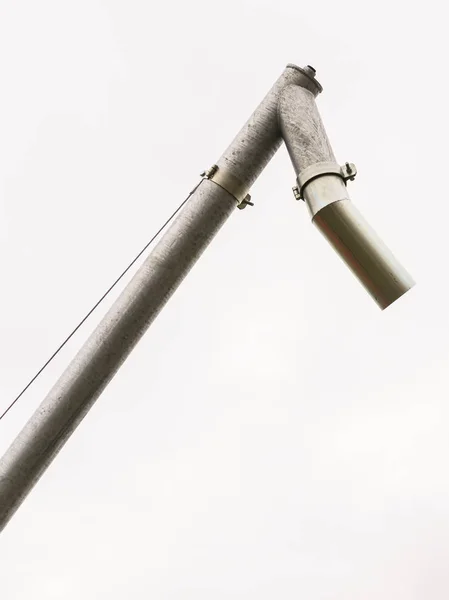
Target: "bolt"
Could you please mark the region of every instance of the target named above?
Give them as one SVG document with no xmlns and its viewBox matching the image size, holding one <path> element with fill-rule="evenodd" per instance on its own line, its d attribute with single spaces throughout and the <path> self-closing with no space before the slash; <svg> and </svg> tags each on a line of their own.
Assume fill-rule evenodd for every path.
<svg viewBox="0 0 449 600">
<path fill-rule="evenodd" d="M 314 78 L 316 75 L 316 70 L 313 66 L 309 65 L 307 65 L 304 69 L 310 76 Z"/>
<path fill-rule="evenodd" d="M 299 188 L 296 186 L 292 188 L 294 196 L 296 200 L 302 200 Z"/>
</svg>

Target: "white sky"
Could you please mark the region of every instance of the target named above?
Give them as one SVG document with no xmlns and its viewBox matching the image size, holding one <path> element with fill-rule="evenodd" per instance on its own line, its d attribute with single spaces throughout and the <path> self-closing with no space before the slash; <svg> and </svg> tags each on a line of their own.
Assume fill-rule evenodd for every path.
<svg viewBox="0 0 449 600">
<path fill-rule="evenodd" d="M 350 188 L 353 199 L 419 284 L 397 303 L 382 313 L 310 223 L 305 207 L 293 199 L 294 172 L 283 148 L 252 189 L 255 208 L 237 210 L 2 534 L 0 549 L 1 600 L 236 599 L 281 600 L 437 600 L 449 597 L 448 360 L 449 356 L 447 195 L 447 6 L 441 2 L 314 2 L 229 0 L 220 4 L 202 1 L 153 3 L 134 0 L 1 1 L 0 10 L 0 254 L 3 288 L 0 316 L 1 408 L 5 407 L 199 179 L 198 174 L 216 160 L 288 63 L 313 64 L 325 89 L 317 102 L 339 161 L 354 161 L 360 174 Z M 120 290 L 116 291 L 0 425 L 0 451 L 4 451 Z"/>
</svg>

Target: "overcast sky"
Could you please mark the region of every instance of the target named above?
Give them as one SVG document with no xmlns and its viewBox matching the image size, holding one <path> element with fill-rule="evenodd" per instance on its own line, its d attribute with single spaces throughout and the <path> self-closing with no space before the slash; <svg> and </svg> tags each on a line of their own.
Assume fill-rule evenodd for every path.
<svg viewBox="0 0 449 600">
<path fill-rule="evenodd" d="M 140 0 L 2 0 L 0 9 L 0 257 L 3 287 L 0 317 L 1 408 L 5 407 L 198 181 L 198 174 L 215 162 L 288 63 L 313 64 L 325 89 L 317 102 L 339 162 L 354 161 L 360 173 L 350 189 L 353 200 L 418 282 L 415 288 L 382 313 L 312 225 L 304 205 L 293 199 L 294 171 L 283 147 L 251 190 L 256 207 L 235 212 L 5 530 L 0 541 L 0 593 L 3 600 L 148 600 L 297 600 L 447 600 L 449 593 L 449 422 L 447 257 L 449 253 L 447 167 L 447 6 L 441 2 L 397 2 L 232 0 L 219 4 L 204 1 L 151 3 Z M 0 452 L 5 450 L 121 289 L 95 314 L 0 425 Z"/>
</svg>

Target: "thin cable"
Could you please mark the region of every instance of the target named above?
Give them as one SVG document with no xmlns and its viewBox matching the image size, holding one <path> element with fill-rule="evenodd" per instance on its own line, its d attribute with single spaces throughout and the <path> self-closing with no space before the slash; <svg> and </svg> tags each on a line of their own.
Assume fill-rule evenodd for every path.
<svg viewBox="0 0 449 600">
<path fill-rule="evenodd" d="M 0 421 L 1 421 L 45 369 L 79 329 L 125 275 L 152 243 L 171 221 L 187 202 L 202 182 L 201 180 L 163 225 L 132 261 L 114 282 L 86 315 L 78 324 L 52 355 L 39 370 L 13 401 L 0 416 Z"/>
</svg>

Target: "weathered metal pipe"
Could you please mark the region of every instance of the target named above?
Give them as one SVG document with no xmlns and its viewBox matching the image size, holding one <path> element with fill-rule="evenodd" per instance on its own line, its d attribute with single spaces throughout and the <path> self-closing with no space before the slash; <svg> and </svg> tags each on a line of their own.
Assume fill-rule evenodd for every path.
<svg viewBox="0 0 449 600">
<path fill-rule="evenodd" d="M 282 91 L 279 104 L 279 122 L 284 139 L 297 176 L 298 185 L 297 194 L 306 202 L 314 223 L 382 309 L 386 308 L 411 288 L 415 284 L 412 278 L 366 221 L 350 200 L 346 185 L 347 180 L 353 178 L 356 173 L 355 166 L 348 163 L 342 168 L 337 164 L 316 105 L 314 96 L 308 90 L 292 84 Z"/>
<path fill-rule="evenodd" d="M 0 531 L 4 527 L 81 421 L 217 232 L 238 205 L 242 203 L 250 186 L 261 173 L 282 142 L 277 117 L 277 109 L 280 92 L 288 85 L 303 85 L 316 94 L 322 90 L 309 70 L 289 65 L 226 151 L 206 178 L 191 196 L 184 208 L 76 356 L 12 444 L 0 462 Z"/>
<path fill-rule="evenodd" d="M 283 137 L 298 175 L 299 192 L 305 200 L 316 224 L 383 308 L 392 302 L 414 284 L 412 280 L 354 209 L 348 198 L 345 182 L 354 173 L 350 164 L 343 172 L 337 165 L 314 101 L 315 97 L 321 90 L 313 69 L 289 65 L 217 163 L 207 171 L 205 179 L 195 190 L 179 215 L 151 253 L 12 444 L 0 462 L 0 531 L 4 527 L 83 418 L 236 206 L 243 207 L 249 202 L 248 190 L 281 145 Z"/>
</svg>

